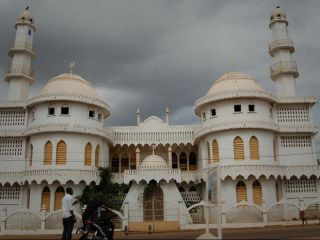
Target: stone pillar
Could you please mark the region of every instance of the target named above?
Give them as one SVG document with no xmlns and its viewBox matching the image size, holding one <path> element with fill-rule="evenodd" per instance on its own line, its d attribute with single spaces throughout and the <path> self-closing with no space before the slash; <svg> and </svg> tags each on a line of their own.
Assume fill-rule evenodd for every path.
<svg viewBox="0 0 320 240">
<path fill-rule="evenodd" d="M 119 164 L 119 173 L 121 173 L 121 154 L 118 154 Z"/>
<path fill-rule="evenodd" d="M 184 227 L 186 223 L 186 219 L 184 215 L 183 206 L 183 201 L 178 201 L 178 219 L 180 227 L 180 229 L 184 229 Z"/>
<path fill-rule="evenodd" d="M 173 147 L 169 146 L 168 151 L 168 163 L 170 168 L 172 168 L 172 148 Z"/>
<path fill-rule="evenodd" d="M 137 147 L 135 152 L 136 154 L 136 169 L 138 169 L 140 165 L 140 149 L 138 148 Z"/>
<path fill-rule="evenodd" d="M 41 208 L 40 214 L 41 222 L 41 230 L 45 230 L 45 226 L 46 218 L 45 219 L 46 215 L 45 217 L 46 213 L 46 209 L 44 204 Z"/>
<path fill-rule="evenodd" d="M 226 217 L 225 204 L 225 200 L 223 199 L 221 199 L 221 222 L 222 226 L 226 224 Z"/>
<path fill-rule="evenodd" d="M 180 157 L 181 151 L 178 156 L 177 154 L 177 169 L 180 169 Z"/>
<path fill-rule="evenodd" d="M 185 153 L 187 154 L 187 171 L 189 171 L 189 156 L 190 152 Z"/>
<path fill-rule="evenodd" d="M 5 226 L 7 214 L 7 208 L 5 207 L 3 208 L 2 209 L 2 210 L 0 214 L 0 235 L 4 235 L 5 230 Z"/>
<path fill-rule="evenodd" d="M 124 210 L 123 215 L 124 213 L 123 225 L 123 229 L 126 229 L 126 226 L 128 230 L 129 220 L 129 202 L 124 202 Z"/>
<path fill-rule="evenodd" d="M 299 201 L 299 205 L 300 211 L 304 211 L 305 209 L 305 205 L 303 196 L 300 196 Z"/>
<path fill-rule="evenodd" d="M 268 220 L 267 217 L 267 207 L 265 201 L 264 197 L 263 199 L 262 197 L 262 204 L 261 209 L 262 207 L 263 222 L 265 224 L 267 224 Z"/>
</svg>

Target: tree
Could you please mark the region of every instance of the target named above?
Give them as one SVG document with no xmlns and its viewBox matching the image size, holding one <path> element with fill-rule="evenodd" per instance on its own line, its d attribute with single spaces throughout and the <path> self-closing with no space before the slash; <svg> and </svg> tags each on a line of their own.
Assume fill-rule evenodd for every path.
<svg viewBox="0 0 320 240">
<path fill-rule="evenodd" d="M 102 198 L 108 207 L 113 209 L 120 210 L 122 203 L 123 198 L 123 194 L 129 186 L 122 184 L 112 183 L 112 174 L 110 168 L 102 167 L 99 168 L 99 173 L 100 181 L 98 185 L 92 184 L 89 185 L 85 187 L 83 191 L 81 196 L 78 197 L 78 199 L 82 205 L 88 204 L 88 202 L 94 199 L 98 194 Z"/>
</svg>

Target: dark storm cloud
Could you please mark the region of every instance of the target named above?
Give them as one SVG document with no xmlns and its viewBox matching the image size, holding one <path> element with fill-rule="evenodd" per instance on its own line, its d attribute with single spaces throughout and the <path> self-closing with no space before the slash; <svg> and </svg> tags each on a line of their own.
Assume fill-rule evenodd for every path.
<svg viewBox="0 0 320 240">
<path fill-rule="evenodd" d="M 124 0 L 110 1 L 95 0 L 91 1 L 70 0 L 64 1 L 28 0 L 37 28 L 34 45 L 38 55 L 33 65 L 37 78 L 32 88 L 31 94 L 35 94 L 47 81 L 54 76 L 67 71 L 67 65 L 73 60 L 77 63 L 74 71 L 90 81 L 100 94 L 111 106 L 112 115 L 107 121 L 108 125 L 134 125 L 136 108 L 140 108 L 143 118 L 153 115 L 163 117 L 166 106 L 170 107 L 173 122 L 177 124 L 193 124 L 199 122 L 193 111 L 195 101 L 206 93 L 214 80 L 231 69 L 229 62 L 234 60 L 235 68 L 253 76 L 267 88 L 274 91 L 274 84 L 269 77 L 269 66 L 273 61 L 266 48 L 271 39 L 271 32 L 268 26 L 271 12 L 276 6 L 276 2 L 267 0 L 229 1 L 190 1 L 171 0 L 163 1 Z M 320 34 L 320 4 L 319 0 L 307 1 L 294 0 L 282 1 L 277 2 L 286 13 L 289 23 L 289 33 L 296 47 L 293 59 L 297 61 L 300 75 L 296 83 L 298 95 L 312 95 L 319 98 L 319 71 L 320 50 L 318 41 Z M 14 24 L 17 16 L 25 7 L 25 1 L 13 0 L 1 0 L 0 5 L 0 70 L 3 74 L 12 61 L 7 55 L 8 48 L 12 45 L 15 33 Z M 314 108 L 314 119 L 318 124 L 320 119 L 320 107 L 317 103 Z M 5 99 L 7 84 L 0 82 L 0 98 Z"/>
</svg>

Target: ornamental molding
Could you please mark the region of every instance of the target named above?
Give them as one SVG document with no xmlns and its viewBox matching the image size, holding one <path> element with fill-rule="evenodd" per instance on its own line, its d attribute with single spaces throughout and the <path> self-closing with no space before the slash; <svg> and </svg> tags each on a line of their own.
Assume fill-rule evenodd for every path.
<svg viewBox="0 0 320 240">
<path fill-rule="evenodd" d="M 314 134 L 318 133 L 318 126 L 314 124 L 309 123 L 305 124 L 298 124 L 282 123 L 278 123 L 279 127 L 279 132 L 282 133 L 310 133 Z"/>
<path fill-rule="evenodd" d="M 152 168 L 144 168 L 146 169 L 129 170 L 125 170 L 124 173 L 124 183 L 128 185 L 130 181 L 134 181 L 138 183 L 141 181 L 145 181 L 148 183 L 153 180 L 154 180 L 158 183 L 163 180 L 167 182 L 174 180 L 179 183 L 181 183 L 181 170 L 179 169 L 170 169 L 158 168 L 160 169 Z"/>
<path fill-rule="evenodd" d="M 277 132 L 279 131 L 279 127 L 278 124 L 272 121 L 267 121 L 257 120 L 247 121 L 241 120 L 243 121 L 237 121 L 223 122 L 217 123 L 211 122 L 200 127 L 195 130 L 195 139 L 197 139 L 207 134 L 214 132 L 229 130 L 236 129 L 262 129 Z"/>
<path fill-rule="evenodd" d="M 226 91 L 212 95 L 207 95 L 200 98 L 196 101 L 196 106 L 195 113 L 200 116 L 201 107 L 214 102 L 223 100 L 241 98 L 252 98 L 263 99 L 273 103 L 277 101 L 277 99 L 271 92 L 258 90 L 234 90 L 230 91 Z"/>
<path fill-rule="evenodd" d="M 3 108 L 21 108 L 25 109 L 27 105 L 26 102 L 22 101 L 0 101 L 0 109 Z M 11 109 L 10 109 L 11 111 L 13 110 Z"/>
<path fill-rule="evenodd" d="M 286 97 L 282 97 L 278 96 L 277 99 L 276 105 L 279 104 L 308 104 L 312 105 L 316 103 L 317 102 L 317 98 L 313 96 L 298 96 Z"/>
<path fill-rule="evenodd" d="M 105 115 L 108 116 L 110 115 L 110 106 L 102 100 L 97 98 L 94 98 L 90 96 L 85 96 L 81 94 L 73 94 L 67 93 L 69 94 L 61 93 L 57 93 L 53 94 L 48 94 L 40 95 L 30 98 L 27 102 L 27 106 L 32 106 L 37 104 L 40 103 L 51 101 L 71 101 L 89 104 L 89 105 L 93 105 L 99 107 L 103 109 Z"/>
<path fill-rule="evenodd" d="M 17 127 L 14 129 L 2 128 L 1 126 L 0 131 L 0 137 L 24 137 L 25 128 L 23 126 L 23 129 L 19 129 L 19 127 Z"/>
<path fill-rule="evenodd" d="M 39 169 L 37 170 L 28 170 L 20 172 L 0 172 L 0 182 L 3 186 L 6 183 L 12 184 L 17 183 L 22 185 L 26 183 L 30 184 L 34 182 L 37 184 L 39 184 L 45 180 L 49 185 L 56 181 L 60 182 L 61 184 L 65 184 L 69 181 L 73 181 L 76 185 L 83 181 L 87 184 L 93 181 L 99 181 L 99 171 L 95 170 L 70 169 Z"/>
</svg>

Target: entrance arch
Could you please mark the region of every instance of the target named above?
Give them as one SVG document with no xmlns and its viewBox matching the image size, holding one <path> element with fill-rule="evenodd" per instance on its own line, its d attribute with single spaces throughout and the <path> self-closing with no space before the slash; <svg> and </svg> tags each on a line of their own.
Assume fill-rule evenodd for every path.
<svg viewBox="0 0 320 240">
<path fill-rule="evenodd" d="M 161 188 L 159 187 L 155 181 L 151 181 L 147 186 L 144 191 L 143 196 L 143 213 L 144 221 L 163 221 L 164 219 L 164 209 L 163 192 Z"/>
</svg>

